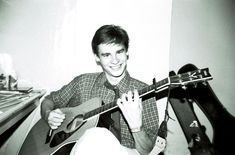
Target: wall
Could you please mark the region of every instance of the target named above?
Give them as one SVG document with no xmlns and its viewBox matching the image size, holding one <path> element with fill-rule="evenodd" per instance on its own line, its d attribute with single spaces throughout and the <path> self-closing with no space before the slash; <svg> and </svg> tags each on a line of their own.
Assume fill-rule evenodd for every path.
<svg viewBox="0 0 235 155">
<path fill-rule="evenodd" d="M 199 68 L 208 67 L 213 77 L 213 80 L 209 82 L 220 101 L 231 114 L 235 115 L 235 105 L 233 101 L 234 89 L 235 85 L 234 81 L 235 71 L 235 61 L 234 63 L 235 54 L 234 50 L 235 46 L 234 42 L 235 38 L 235 1 L 231 0 L 174 0 L 172 7 L 171 43 L 170 54 L 170 69 L 177 72 L 179 68 L 188 63 L 193 63 Z M 178 154 L 189 154 L 185 139 L 182 135 L 178 122 L 170 121 L 169 128 L 170 132 L 169 133 L 168 140 L 169 144 L 167 149 L 172 150 L 178 150 Z M 198 116 L 202 122 L 207 128 L 207 133 L 212 141 L 213 134 L 213 130 L 208 121 L 200 110 L 196 109 Z M 172 111 L 171 115 L 174 119 L 175 117 Z M 171 150 L 167 153 L 172 153 Z"/>
<path fill-rule="evenodd" d="M 226 107 L 231 113 L 235 114 L 235 105 L 232 98 L 233 94 L 233 88 L 235 85 L 233 82 L 233 78 L 235 74 L 234 61 L 235 54 L 234 51 L 235 46 L 234 42 L 235 36 L 235 19 L 233 18 L 235 14 L 235 2 L 232 0 L 209 0 L 205 1 L 201 0 L 192 0 L 188 1 L 182 0 L 177 0 L 173 2 L 172 28 L 171 33 L 170 67 L 173 70 L 178 70 L 183 65 L 187 63 L 192 63 L 200 67 L 209 67 L 211 73 L 214 78 L 210 83 L 218 96 Z"/>
<path fill-rule="evenodd" d="M 46 88 L 48 91 L 60 88 L 63 84 L 68 82 L 76 75 L 86 72 L 92 72 L 101 70 L 96 64 L 91 49 L 90 43 L 96 29 L 104 24 L 114 24 L 121 25 L 130 34 L 130 58 L 129 69 L 132 75 L 150 84 L 155 75 L 159 80 L 168 74 L 168 65 L 170 33 L 171 1 L 153 0 L 142 1 L 126 0 L 113 1 L 107 0 L 96 1 L 86 0 L 23 0 L 19 1 L 15 0 L 0 0 L 0 43 L 1 41 L 0 52 L 7 52 L 12 56 L 16 70 L 20 79 L 32 84 L 36 88 Z M 138 74 L 142 72 L 146 74 Z"/>
<path fill-rule="evenodd" d="M 116 24 L 121 26 L 129 32 L 130 40 L 130 57 L 128 65 L 128 69 L 131 75 L 151 85 L 153 77 L 158 81 L 168 76 L 169 66 L 170 33 L 171 11 L 171 0 L 99 0 L 22 0 L 0 0 L 0 52 L 10 54 L 13 60 L 13 64 L 18 76 L 19 81 L 28 85 L 32 85 L 35 89 L 46 89 L 48 94 L 52 90 L 57 90 L 70 81 L 75 76 L 85 72 L 102 71 L 96 64 L 90 44 L 92 38 L 97 28 L 104 24 Z M 160 117 L 162 119 L 166 100 L 158 101 Z"/>
</svg>

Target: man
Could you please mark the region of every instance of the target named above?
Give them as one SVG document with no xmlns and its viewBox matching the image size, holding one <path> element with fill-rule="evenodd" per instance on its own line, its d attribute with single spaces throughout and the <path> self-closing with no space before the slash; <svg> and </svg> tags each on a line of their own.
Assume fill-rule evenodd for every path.
<svg viewBox="0 0 235 155">
<path fill-rule="evenodd" d="M 99 134 L 110 135 L 106 132 L 112 132 L 120 143 L 121 149 L 127 150 L 128 153 L 132 152 L 143 155 L 148 154 L 153 148 L 158 128 L 158 113 L 154 97 L 143 100 L 140 98 L 137 90 L 145 88 L 147 85 L 144 83 L 131 77 L 130 76 L 127 70 L 127 62 L 129 58 L 129 54 L 128 50 L 129 44 L 129 38 L 127 32 L 119 26 L 111 25 L 104 25 L 97 30 L 92 40 L 92 48 L 97 64 L 101 66 L 104 72 L 99 73 L 87 73 L 76 77 L 69 83 L 57 91 L 51 92 L 50 95 L 46 96 L 41 106 L 41 112 L 42 116 L 48 123 L 52 130 L 59 127 L 66 116 L 60 109 L 67 106 L 76 106 L 85 102 L 95 97 L 100 97 L 105 105 L 117 99 L 117 104 L 119 108 L 116 109 L 101 115 L 100 118 L 97 128 L 92 129 L 87 132 L 75 146 L 72 151 L 76 153 L 76 151 L 82 150 L 79 145 L 86 141 L 85 135 L 89 133 L 96 132 L 94 139 L 98 137 Z M 105 135 L 103 138 L 99 139 L 101 144 L 105 143 Z M 108 129 L 98 128 L 98 127 L 105 127 Z M 102 145 L 98 147 L 102 150 Z M 88 147 L 92 150 L 92 145 Z M 115 89 L 117 90 L 115 94 Z"/>
</svg>

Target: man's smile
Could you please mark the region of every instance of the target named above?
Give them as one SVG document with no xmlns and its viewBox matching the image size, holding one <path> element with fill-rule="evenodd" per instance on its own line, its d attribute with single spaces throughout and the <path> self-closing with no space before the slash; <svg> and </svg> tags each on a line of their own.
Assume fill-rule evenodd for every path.
<svg viewBox="0 0 235 155">
<path fill-rule="evenodd" d="M 118 64 L 120 65 L 110 66 L 111 69 L 115 70 L 119 70 L 122 66 L 122 64 Z"/>
</svg>

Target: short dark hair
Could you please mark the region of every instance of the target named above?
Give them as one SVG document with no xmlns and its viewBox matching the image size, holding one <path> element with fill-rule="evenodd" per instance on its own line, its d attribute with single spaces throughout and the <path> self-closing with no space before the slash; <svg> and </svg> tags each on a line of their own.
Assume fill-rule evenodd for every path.
<svg viewBox="0 0 235 155">
<path fill-rule="evenodd" d="M 127 33 L 124 29 L 119 26 L 113 25 L 103 25 L 97 30 L 92 40 L 92 49 L 94 54 L 98 55 L 98 45 L 103 44 L 110 44 L 114 43 L 117 44 L 123 44 L 127 51 L 129 47 L 129 37 Z"/>
</svg>

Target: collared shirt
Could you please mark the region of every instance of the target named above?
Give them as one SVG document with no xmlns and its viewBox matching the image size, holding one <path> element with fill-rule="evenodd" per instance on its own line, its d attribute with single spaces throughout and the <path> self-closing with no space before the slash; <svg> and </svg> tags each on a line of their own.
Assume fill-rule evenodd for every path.
<svg viewBox="0 0 235 155">
<path fill-rule="evenodd" d="M 60 108 L 68 106 L 77 106 L 95 97 L 100 97 L 105 104 L 111 103 L 114 99 L 115 95 L 114 91 L 107 88 L 104 84 L 107 80 L 105 75 L 102 71 L 101 73 L 89 73 L 83 74 L 74 78 L 71 82 L 63 86 L 60 90 L 52 92 L 45 98 L 51 99 L 54 103 L 54 108 Z M 158 113 L 155 99 L 153 97 L 145 100 L 143 102 L 142 125 L 143 124 L 142 128 L 154 142 L 156 139 L 158 128 Z M 148 85 L 140 81 L 131 77 L 127 71 L 125 76 L 116 86 L 119 88 L 120 94 L 126 93 L 130 90 L 134 90 L 135 89 L 139 90 L 144 88 Z M 134 140 L 127 123 L 122 114 L 120 118 L 121 136 L 121 144 L 127 147 L 131 148 L 135 148 Z"/>
</svg>

